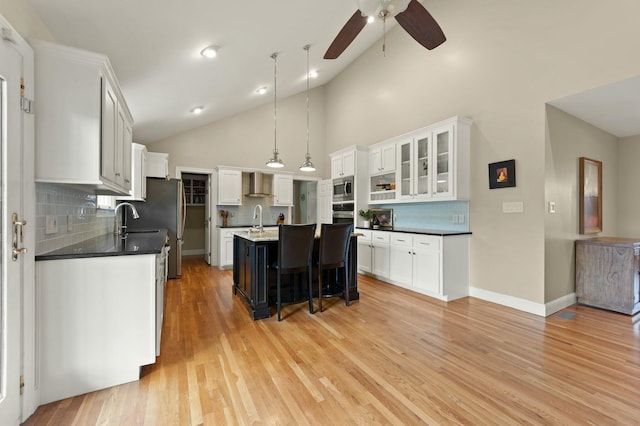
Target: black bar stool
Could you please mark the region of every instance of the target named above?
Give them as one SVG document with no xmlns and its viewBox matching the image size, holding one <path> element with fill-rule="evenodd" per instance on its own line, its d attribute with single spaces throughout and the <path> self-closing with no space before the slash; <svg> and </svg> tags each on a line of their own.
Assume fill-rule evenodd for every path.
<svg viewBox="0 0 640 426">
<path fill-rule="evenodd" d="M 313 303 L 312 278 L 312 256 L 316 225 L 280 225 L 279 227 L 278 261 L 276 266 L 277 272 L 277 320 L 281 321 L 282 291 L 282 275 L 304 272 L 307 272 L 308 290 L 308 298 L 300 300 L 292 300 L 286 304 L 299 303 L 308 299 L 310 313 L 314 314 Z"/>
<path fill-rule="evenodd" d="M 321 232 L 318 263 L 319 311 L 322 312 L 323 286 L 323 270 L 338 269 L 342 268 L 342 276 L 344 287 L 342 294 L 345 300 L 346 305 L 349 306 L 349 298 L 348 263 L 348 254 L 350 246 L 351 236 L 353 232 L 353 224 L 349 223 L 344 224 L 321 224 Z"/>
</svg>

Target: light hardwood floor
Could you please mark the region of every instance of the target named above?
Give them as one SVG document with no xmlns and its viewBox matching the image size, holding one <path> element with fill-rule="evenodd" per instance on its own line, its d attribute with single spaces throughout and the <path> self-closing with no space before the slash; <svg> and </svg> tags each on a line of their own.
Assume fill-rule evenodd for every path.
<svg viewBox="0 0 640 426">
<path fill-rule="evenodd" d="M 347 308 L 340 299 L 325 299 L 324 312 L 309 315 L 306 303 L 284 307 L 284 319 L 279 324 L 275 318 L 252 322 L 243 304 L 232 293 L 232 272 L 222 272 L 198 259 L 185 259 L 183 279 L 169 281 L 161 355 L 155 364 L 144 368 L 139 381 L 41 406 L 26 425 L 107 425 L 330 424 L 476 424 L 487 425 L 542 424 L 638 424 L 640 416 L 640 315 L 633 317 L 577 305 L 545 319 L 473 298 L 444 303 L 367 277 L 359 277 L 360 300 Z"/>
</svg>

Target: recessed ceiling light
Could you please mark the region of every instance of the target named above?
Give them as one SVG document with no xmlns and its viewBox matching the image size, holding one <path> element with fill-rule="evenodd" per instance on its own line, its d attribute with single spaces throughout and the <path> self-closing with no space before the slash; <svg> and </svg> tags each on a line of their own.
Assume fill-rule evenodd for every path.
<svg viewBox="0 0 640 426">
<path fill-rule="evenodd" d="M 218 47 L 213 45 L 205 48 L 200 52 L 203 57 L 210 58 L 214 58 L 218 55 L 217 54 Z"/>
<path fill-rule="evenodd" d="M 309 72 L 309 76 L 310 78 L 314 78 L 314 79 L 318 77 L 318 73 L 317 70 L 314 70 Z"/>
<path fill-rule="evenodd" d="M 267 87 L 266 86 L 262 86 L 257 89 L 256 88 L 256 93 L 260 95 L 264 95 L 267 91 Z"/>
<path fill-rule="evenodd" d="M 191 113 L 196 114 L 196 115 L 202 113 L 204 109 L 204 107 L 202 106 L 196 106 L 198 107 L 194 107 L 191 111 Z"/>
<path fill-rule="evenodd" d="M 375 20 L 376 19 L 372 16 L 368 16 L 367 21 L 368 24 L 370 24 L 374 22 Z"/>
</svg>

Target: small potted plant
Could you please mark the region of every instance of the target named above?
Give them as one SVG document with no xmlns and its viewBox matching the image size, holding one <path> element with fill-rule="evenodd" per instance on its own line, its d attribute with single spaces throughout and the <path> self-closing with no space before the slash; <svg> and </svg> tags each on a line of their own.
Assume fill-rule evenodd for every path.
<svg viewBox="0 0 640 426">
<path fill-rule="evenodd" d="M 364 220 L 362 225 L 365 229 L 370 227 L 370 220 L 371 220 L 373 216 L 373 212 L 369 209 L 365 211 L 365 210 L 360 209 L 358 213 Z"/>
</svg>

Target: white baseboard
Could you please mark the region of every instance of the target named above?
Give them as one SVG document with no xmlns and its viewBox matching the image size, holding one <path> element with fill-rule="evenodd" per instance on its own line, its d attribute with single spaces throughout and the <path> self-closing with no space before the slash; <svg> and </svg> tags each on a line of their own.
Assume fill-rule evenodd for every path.
<svg viewBox="0 0 640 426">
<path fill-rule="evenodd" d="M 473 287 L 470 287 L 469 295 L 483 300 L 509 307 L 522 311 L 545 317 L 550 315 L 576 303 L 576 299 L 575 292 L 559 298 L 546 304 L 537 303 L 524 299 L 485 290 Z"/>
<path fill-rule="evenodd" d="M 561 297 L 550 302 L 545 305 L 545 316 L 551 315 L 565 308 L 577 303 L 576 293 L 571 293 Z"/>
</svg>

